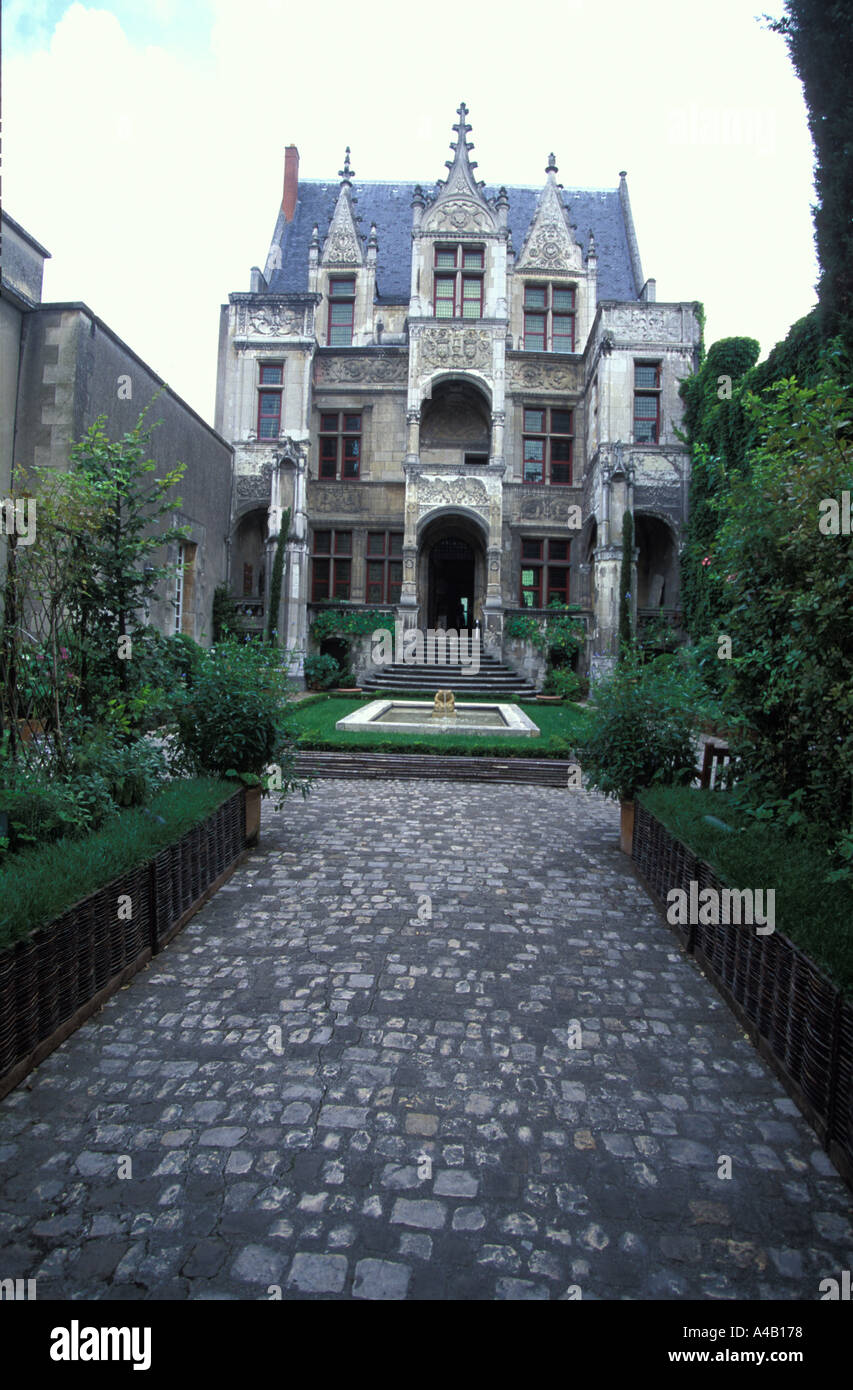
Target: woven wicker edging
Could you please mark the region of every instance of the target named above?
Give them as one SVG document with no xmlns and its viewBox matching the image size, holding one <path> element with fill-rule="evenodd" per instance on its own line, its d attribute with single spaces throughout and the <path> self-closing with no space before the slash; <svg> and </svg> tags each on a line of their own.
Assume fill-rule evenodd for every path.
<svg viewBox="0 0 853 1390">
<path fill-rule="evenodd" d="M 800 948 L 778 931 L 763 937 L 748 927 L 722 924 L 682 927 L 668 923 L 687 953 L 695 957 L 817 1133 L 820 1142 L 848 1185 L 853 1186 L 853 1006 Z M 638 800 L 635 813 L 632 859 L 644 884 L 666 919 L 667 893 L 676 888 L 688 891 L 691 880 L 719 891 L 726 886 L 709 866 L 678 840 Z"/>
<path fill-rule="evenodd" d="M 213 813 L 147 862 L 113 880 L 67 910 L 58 919 L 0 953 L 0 1099 L 157 954 L 231 874 L 243 857 L 245 842 L 245 790 L 237 791 Z"/>
</svg>

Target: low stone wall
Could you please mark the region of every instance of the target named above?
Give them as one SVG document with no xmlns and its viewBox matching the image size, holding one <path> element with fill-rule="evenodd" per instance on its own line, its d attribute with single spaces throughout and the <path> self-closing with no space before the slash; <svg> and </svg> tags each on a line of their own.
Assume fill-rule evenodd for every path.
<svg viewBox="0 0 853 1390">
<path fill-rule="evenodd" d="M 504 662 L 514 670 L 518 675 L 531 681 L 537 689 L 541 691 L 545 678 L 547 666 L 547 654 L 538 649 L 528 639 L 512 638 L 504 634 L 502 646 Z"/>
</svg>

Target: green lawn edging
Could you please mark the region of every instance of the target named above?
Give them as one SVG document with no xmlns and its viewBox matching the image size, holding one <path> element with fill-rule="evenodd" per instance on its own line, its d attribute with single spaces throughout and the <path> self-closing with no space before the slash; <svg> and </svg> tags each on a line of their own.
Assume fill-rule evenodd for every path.
<svg viewBox="0 0 853 1390">
<path fill-rule="evenodd" d="M 832 978 L 848 999 L 853 999 L 853 891 L 848 882 L 827 883 L 830 843 L 828 834 L 813 827 L 796 836 L 782 834 L 778 827 L 749 819 L 735 809 L 727 792 L 679 787 L 660 787 L 640 791 L 637 799 L 678 840 L 711 866 L 728 887 L 775 890 L 775 926 L 814 960 Z M 705 818 L 709 816 L 731 828 L 724 829 Z"/>
<path fill-rule="evenodd" d="M 82 838 L 64 838 L 43 846 L 34 846 L 16 853 L 0 865 L 0 950 L 28 936 L 107 883 L 147 861 L 206 818 L 236 792 L 235 783 L 211 778 L 175 780 L 159 791 L 147 807 L 124 810 L 95 831 Z"/>
</svg>

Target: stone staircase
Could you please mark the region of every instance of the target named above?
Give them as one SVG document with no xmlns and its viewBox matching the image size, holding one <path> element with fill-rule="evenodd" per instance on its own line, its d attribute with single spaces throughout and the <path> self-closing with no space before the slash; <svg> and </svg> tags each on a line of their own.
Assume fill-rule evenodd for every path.
<svg viewBox="0 0 853 1390">
<path fill-rule="evenodd" d="M 475 694 L 488 694 L 496 699 L 530 697 L 536 694 L 535 686 L 496 658 L 481 653 L 479 671 L 473 675 L 469 665 L 428 663 L 409 665 L 396 661 L 362 681 L 362 688 L 366 691 L 400 692 L 403 696 L 433 696 L 438 689 L 450 689 L 458 699 Z"/>
</svg>

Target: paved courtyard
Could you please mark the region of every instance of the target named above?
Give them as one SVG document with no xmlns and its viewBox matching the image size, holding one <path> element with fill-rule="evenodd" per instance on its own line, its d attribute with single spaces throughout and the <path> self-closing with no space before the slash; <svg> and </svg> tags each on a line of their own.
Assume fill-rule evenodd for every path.
<svg viewBox="0 0 853 1390">
<path fill-rule="evenodd" d="M 695 965 L 683 957 L 617 849 L 618 808 L 582 791 L 421 781 L 323 781 L 306 801 L 290 799 L 281 815 L 266 811 L 261 846 L 170 947 L 0 1105 L 0 1276 L 37 1278 L 39 1299 L 247 1299 L 285 1298 L 538 1299 L 819 1298 L 819 1281 L 853 1267 L 850 1196 L 811 1131 Z"/>
</svg>

